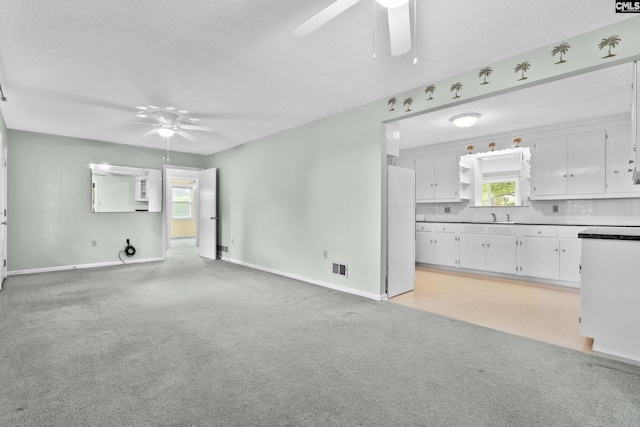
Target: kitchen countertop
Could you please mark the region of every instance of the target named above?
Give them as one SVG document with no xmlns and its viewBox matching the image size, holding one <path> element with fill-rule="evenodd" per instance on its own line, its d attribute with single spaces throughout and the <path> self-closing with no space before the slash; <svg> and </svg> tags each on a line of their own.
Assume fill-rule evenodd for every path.
<svg viewBox="0 0 640 427">
<path fill-rule="evenodd" d="M 578 238 L 591 239 L 625 240 L 633 240 L 640 241 L 640 229 L 636 229 L 625 227 L 615 227 L 611 228 L 593 227 L 578 233 Z"/>
<path fill-rule="evenodd" d="M 434 220 L 432 221 L 416 221 L 416 223 L 441 223 L 448 224 L 446 223 L 455 224 L 475 224 L 498 225 L 506 225 L 549 226 L 564 226 L 587 227 L 592 227 L 596 228 L 601 227 L 605 227 L 622 228 L 622 229 L 629 228 L 640 228 L 640 225 L 605 225 L 583 224 L 569 224 L 547 223 L 540 223 L 518 222 L 501 222 L 499 221 L 495 222 L 489 221 L 485 222 L 481 221 L 440 221 Z"/>
</svg>

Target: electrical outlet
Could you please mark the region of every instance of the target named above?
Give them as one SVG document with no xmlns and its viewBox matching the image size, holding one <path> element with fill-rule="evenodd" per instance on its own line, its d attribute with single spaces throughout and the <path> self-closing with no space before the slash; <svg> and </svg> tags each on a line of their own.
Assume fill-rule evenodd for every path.
<svg viewBox="0 0 640 427">
<path fill-rule="evenodd" d="M 329 251 L 325 250 L 323 252 L 323 256 L 326 260 L 328 257 L 328 252 Z"/>
<path fill-rule="evenodd" d="M 447 207 L 449 206 L 445 207 L 444 208 L 444 213 L 451 213 L 451 207 Z"/>
<path fill-rule="evenodd" d="M 559 205 L 552 205 L 552 212 L 554 213 L 558 213 L 559 211 Z"/>
<path fill-rule="evenodd" d="M 92 246 L 95 247 L 97 246 L 97 240 L 92 240 Z"/>
</svg>

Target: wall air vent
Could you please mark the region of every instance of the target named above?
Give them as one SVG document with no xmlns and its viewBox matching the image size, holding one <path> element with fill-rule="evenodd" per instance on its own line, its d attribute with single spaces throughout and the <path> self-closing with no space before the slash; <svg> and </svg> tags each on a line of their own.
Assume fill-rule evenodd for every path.
<svg viewBox="0 0 640 427">
<path fill-rule="evenodd" d="M 348 266 L 345 264 L 333 263 L 333 273 L 336 274 L 346 277 L 347 277 Z"/>
</svg>

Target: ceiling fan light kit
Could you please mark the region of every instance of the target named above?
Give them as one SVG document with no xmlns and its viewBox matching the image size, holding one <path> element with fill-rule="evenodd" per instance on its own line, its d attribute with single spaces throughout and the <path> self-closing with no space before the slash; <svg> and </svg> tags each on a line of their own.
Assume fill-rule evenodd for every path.
<svg viewBox="0 0 640 427">
<path fill-rule="evenodd" d="M 163 127 L 159 129 L 158 128 L 157 133 L 161 136 L 167 138 L 168 138 L 174 135 L 175 133 L 176 132 L 172 129 Z"/>
<path fill-rule="evenodd" d="M 163 109 L 150 105 L 147 106 L 137 106 L 138 111 L 136 116 L 142 118 L 148 118 L 155 119 L 155 123 L 135 123 L 154 127 L 142 135 L 142 137 L 148 137 L 156 134 L 166 139 L 171 137 L 176 134 L 192 142 L 199 140 L 185 130 L 210 132 L 214 131 L 210 127 L 192 124 L 200 120 L 196 118 L 191 118 L 181 115 L 190 112 L 187 110 L 178 110 L 178 114 L 175 107 L 167 107 Z"/>
</svg>

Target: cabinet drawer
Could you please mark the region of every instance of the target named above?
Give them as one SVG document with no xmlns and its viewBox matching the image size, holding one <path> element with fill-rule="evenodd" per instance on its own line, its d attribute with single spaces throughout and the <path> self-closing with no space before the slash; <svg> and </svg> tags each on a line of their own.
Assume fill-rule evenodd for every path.
<svg viewBox="0 0 640 427">
<path fill-rule="evenodd" d="M 557 237 L 557 228 L 552 226 L 524 226 L 522 230 L 522 236 L 529 237 Z"/>
<path fill-rule="evenodd" d="M 491 235 L 514 236 L 515 236 L 515 226 L 503 225 L 491 225 L 487 227 L 487 233 Z"/>
<path fill-rule="evenodd" d="M 486 230 L 484 225 L 463 225 L 461 231 L 461 233 L 472 234 L 485 234 Z"/>
<path fill-rule="evenodd" d="M 416 223 L 415 230 L 418 231 L 425 231 L 430 232 L 428 231 L 433 231 L 433 224 L 427 223 Z"/>
<path fill-rule="evenodd" d="M 457 230 L 454 224 L 436 224 L 435 226 L 435 230 L 436 232 L 447 233 L 453 233 Z"/>
</svg>

